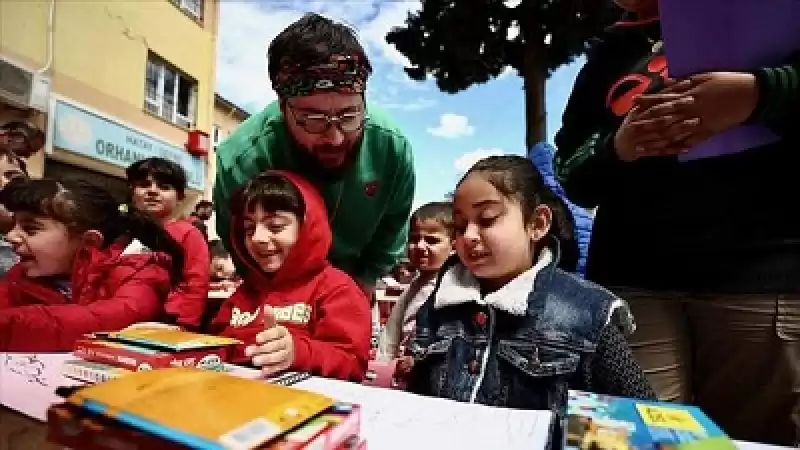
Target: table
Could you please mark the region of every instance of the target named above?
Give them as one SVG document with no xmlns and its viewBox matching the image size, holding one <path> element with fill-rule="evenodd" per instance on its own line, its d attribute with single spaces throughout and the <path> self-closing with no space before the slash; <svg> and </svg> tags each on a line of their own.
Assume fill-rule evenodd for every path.
<svg viewBox="0 0 800 450">
<path fill-rule="evenodd" d="M 509 450 L 530 450 L 538 447 L 535 443 L 547 436 L 550 417 L 549 412 L 512 410 L 459 403 L 441 399 L 421 397 L 405 392 L 373 388 L 356 384 L 320 378 L 313 378 L 297 384 L 296 387 L 328 395 L 340 400 L 361 404 L 363 413 L 362 436 L 367 439 L 369 448 L 376 450 L 393 450 L 449 448 L 484 450 L 490 448 Z M 0 354 L 0 431 L 0 450 L 49 450 L 57 448 L 45 442 L 45 426 L 42 422 L 49 405 L 62 401 L 53 392 L 56 386 L 81 384 L 60 375 L 60 368 L 64 361 L 73 357 L 69 354 Z M 780 448 L 767 445 L 739 442 L 739 450 L 777 450 Z M 236 367 L 235 375 L 249 378 L 258 376 L 258 371 Z"/>
</svg>

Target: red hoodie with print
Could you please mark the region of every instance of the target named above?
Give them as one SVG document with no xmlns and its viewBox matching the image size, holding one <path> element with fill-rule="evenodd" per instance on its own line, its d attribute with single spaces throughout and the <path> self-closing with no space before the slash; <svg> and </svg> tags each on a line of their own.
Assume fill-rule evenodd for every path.
<svg viewBox="0 0 800 450">
<path fill-rule="evenodd" d="M 248 263 L 248 271 L 241 286 L 222 306 L 212 325 L 212 331 L 216 334 L 237 338 L 245 343 L 237 349 L 234 362 L 249 363 L 250 359 L 244 355 L 244 348 L 255 343 L 255 336 L 264 329 L 263 306 L 273 307 L 277 322 L 288 329 L 294 341 L 295 358 L 290 370 L 305 371 L 325 377 L 357 381 L 363 380 L 366 371 L 371 335 L 371 315 L 363 292 L 347 274 L 331 266 L 326 258 L 333 240 L 324 203 L 316 188 L 303 178 L 287 172 L 275 172 L 285 177 L 299 189 L 303 196 L 306 210 L 296 243 L 290 250 L 281 268 L 270 277 L 252 263 Z M 244 220 L 234 212 L 232 219 L 232 243 L 235 251 L 242 261 L 252 262 L 244 247 Z"/>
<path fill-rule="evenodd" d="M 23 265 L 15 264 L 0 282 L 0 352 L 63 352 L 72 350 L 75 340 L 87 333 L 102 331 L 116 331 L 138 322 L 157 321 L 163 317 L 163 302 L 171 288 L 170 272 L 171 262 L 168 256 L 158 253 L 123 254 L 128 240 L 122 240 L 105 249 L 85 248 L 78 253 L 70 282 L 60 288 L 50 280 L 27 278 Z"/>
<path fill-rule="evenodd" d="M 164 228 L 172 238 L 182 246 L 184 253 L 184 267 L 181 280 L 167 298 L 165 308 L 170 320 L 176 324 L 188 329 L 195 330 L 200 326 L 207 305 L 210 280 L 210 255 L 207 242 L 202 232 L 190 222 L 185 220 L 173 220 L 165 224 Z"/>
</svg>

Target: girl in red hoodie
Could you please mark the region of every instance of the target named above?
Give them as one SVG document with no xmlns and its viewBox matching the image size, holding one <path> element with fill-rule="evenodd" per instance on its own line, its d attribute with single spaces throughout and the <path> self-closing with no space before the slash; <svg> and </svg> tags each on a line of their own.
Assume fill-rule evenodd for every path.
<svg viewBox="0 0 800 450">
<path fill-rule="evenodd" d="M 326 259 L 331 245 L 332 236 L 324 203 L 318 191 L 307 181 L 291 173 L 271 171 L 260 175 L 246 184 L 233 199 L 231 241 L 237 255 L 246 265 L 243 284 L 222 306 L 212 325 L 214 333 L 241 339 L 245 344 L 238 349 L 234 362 L 245 362 L 261 368 L 266 376 L 285 370 L 307 371 L 319 376 L 358 381 L 362 380 L 366 371 L 371 335 L 371 318 L 367 300 L 362 291 L 348 275 L 330 265 Z"/>
<path fill-rule="evenodd" d="M 14 181 L 3 189 L 1 201 L 14 215 L 14 229 L 6 236 L 20 260 L 0 282 L 0 352 L 53 352 L 71 350 L 76 339 L 89 332 L 118 330 L 137 322 L 157 320 L 163 315 L 163 301 L 170 290 L 174 274 L 180 274 L 184 262 L 180 246 L 166 234 L 160 226 L 145 214 L 120 206 L 108 192 L 101 188 L 79 181 L 45 180 Z"/>
</svg>

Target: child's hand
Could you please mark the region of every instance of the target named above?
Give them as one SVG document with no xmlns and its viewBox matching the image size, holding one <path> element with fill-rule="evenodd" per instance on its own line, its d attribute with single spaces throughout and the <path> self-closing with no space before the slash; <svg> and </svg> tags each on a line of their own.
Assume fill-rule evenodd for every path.
<svg viewBox="0 0 800 450">
<path fill-rule="evenodd" d="M 265 306 L 263 314 L 265 322 L 264 330 L 256 336 L 256 345 L 250 346 L 246 349 L 245 354 L 252 359 L 252 364 L 257 367 L 261 367 L 262 373 L 267 376 L 286 370 L 290 367 L 294 360 L 294 349 L 293 338 L 286 328 L 277 324 L 272 308 Z"/>
<path fill-rule="evenodd" d="M 412 356 L 404 356 L 397 359 L 396 364 L 395 375 L 394 375 L 396 379 L 405 379 L 410 373 L 414 362 Z"/>
</svg>

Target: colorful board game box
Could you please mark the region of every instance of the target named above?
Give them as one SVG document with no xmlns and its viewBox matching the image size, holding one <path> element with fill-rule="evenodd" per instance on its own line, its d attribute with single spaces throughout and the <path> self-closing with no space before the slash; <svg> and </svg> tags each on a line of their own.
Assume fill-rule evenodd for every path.
<svg viewBox="0 0 800 450">
<path fill-rule="evenodd" d="M 680 404 L 634 400 L 578 391 L 570 391 L 564 430 L 565 450 L 601 450 L 606 449 L 625 450 L 737 450 L 735 444 L 699 408 Z"/>
<path fill-rule="evenodd" d="M 99 333 L 76 341 L 73 352 L 75 356 L 88 361 L 111 365 L 133 371 L 139 371 L 173 367 L 192 367 L 220 371 L 224 369 L 224 362 L 228 359 L 231 346 L 240 343 L 238 340 L 198 334 L 174 330 L 138 329 L 117 333 Z"/>
<path fill-rule="evenodd" d="M 127 426 L 191 448 L 212 450 L 223 449 L 254 449 L 265 443 L 270 442 L 332 407 L 335 402 L 327 396 L 255 380 L 246 379 L 226 374 L 190 368 L 173 368 L 161 370 L 137 372 L 100 384 L 77 389 L 69 395 L 66 402 L 92 413 L 102 415 Z"/>
</svg>

